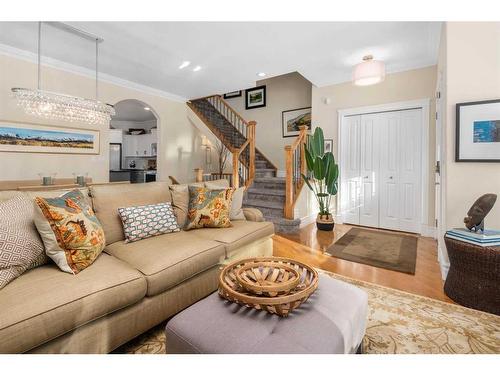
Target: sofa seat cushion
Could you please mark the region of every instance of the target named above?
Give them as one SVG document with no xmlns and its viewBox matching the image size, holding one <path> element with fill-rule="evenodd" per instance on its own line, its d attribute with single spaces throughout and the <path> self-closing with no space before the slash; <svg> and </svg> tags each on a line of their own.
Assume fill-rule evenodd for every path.
<svg viewBox="0 0 500 375">
<path fill-rule="evenodd" d="M 213 240 L 224 244 L 226 251 L 226 256 L 231 257 L 234 252 L 241 247 L 274 234 L 274 226 L 272 222 L 232 221 L 233 226 L 229 228 L 213 228 L 197 229 L 195 233 L 198 236 L 209 240 Z"/>
<path fill-rule="evenodd" d="M 140 301 L 146 295 L 146 281 L 141 274 L 121 261 L 106 254 L 101 254 L 91 266 L 74 275 L 60 271 L 54 263 L 30 270 L 11 282 L 0 291 L 0 353 L 8 353 L 25 352 L 89 322 Z"/>
<path fill-rule="evenodd" d="M 153 296 L 165 291 L 198 274 L 217 265 L 224 260 L 225 254 L 224 246 L 218 242 L 205 239 L 197 236 L 196 231 L 188 232 L 182 231 L 149 238 L 140 241 L 128 243 L 122 241 L 114 243 L 105 248 L 106 252 L 126 262 L 145 276 L 147 281 L 147 296 Z"/>
</svg>

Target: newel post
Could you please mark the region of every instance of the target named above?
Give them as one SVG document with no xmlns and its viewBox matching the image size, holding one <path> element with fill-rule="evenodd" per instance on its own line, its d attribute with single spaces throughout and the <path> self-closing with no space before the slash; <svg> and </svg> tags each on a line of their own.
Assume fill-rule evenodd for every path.
<svg viewBox="0 0 500 375">
<path fill-rule="evenodd" d="M 285 160 L 286 176 L 285 183 L 286 181 L 285 188 L 285 210 L 284 215 L 286 219 L 293 219 L 293 211 L 292 213 L 293 202 L 293 153 L 291 145 L 285 145 Z"/>
<path fill-rule="evenodd" d="M 256 154 L 255 156 L 256 128 L 256 121 L 250 121 L 248 122 L 247 131 L 247 137 L 250 141 L 249 146 L 249 176 L 250 180 L 253 180 L 255 176 L 255 162 Z"/>
<path fill-rule="evenodd" d="M 232 151 L 232 165 L 233 169 L 232 174 L 232 179 L 233 185 L 232 187 L 237 189 L 239 186 L 239 173 L 238 169 L 239 165 L 239 153 L 238 151 L 234 151 L 233 153 Z"/>
<path fill-rule="evenodd" d="M 301 148 L 300 153 L 300 169 L 302 174 L 306 175 L 307 171 L 307 167 L 305 157 L 305 147 L 307 140 L 307 135 L 308 127 L 305 125 L 303 125 L 299 127 L 300 131 L 300 136 L 302 140 L 300 145 L 298 146 Z"/>
<path fill-rule="evenodd" d="M 198 182 L 203 182 L 203 169 L 201 168 L 196 168 L 195 170 L 194 168 L 195 176 L 195 181 Z"/>
</svg>

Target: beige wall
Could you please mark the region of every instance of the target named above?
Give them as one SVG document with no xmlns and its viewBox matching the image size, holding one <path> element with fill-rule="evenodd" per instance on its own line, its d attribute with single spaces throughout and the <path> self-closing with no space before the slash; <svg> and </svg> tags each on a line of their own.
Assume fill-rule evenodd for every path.
<svg viewBox="0 0 500 375">
<path fill-rule="evenodd" d="M 445 67 L 446 75 L 446 106 L 447 110 L 446 129 L 446 228 L 463 227 L 463 218 L 473 202 L 481 195 L 485 193 L 493 193 L 500 194 L 500 163 L 458 163 L 454 162 L 455 154 L 455 107 L 456 103 L 500 98 L 500 23 L 461 23 L 451 22 L 446 24 L 444 47 L 446 51 L 446 55 L 441 64 Z M 490 228 L 500 229 L 500 203 L 496 204 L 486 221 L 486 225 Z"/>
<path fill-rule="evenodd" d="M 246 120 L 253 120 L 257 121 L 256 134 L 256 145 L 277 167 L 279 171 L 284 171 L 285 158 L 284 153 L 284 146 L 292 143 L 295 138 L 282 138 L 282 111 L 307 107 L 311 107 L 311 92 L 312 84 L 298 73 L 295 72 L 264 80 L 258 81 L 256 86 L 266 85 L 266 107 L 253 109 L 245 110 L 245 94 L 244 89 L 241 97 L 226 100 Z"/>
<path fill-rule="evenodd" d="M 380 84 L 366 87 L 358 87 L 349 82 L 319 88 L 314 86 L 312 92 L 312 116 L 313 126 L 320 126 L 324 130 L 325 138 L 330 138 L 334 140 L 334 156 L 338 158 L 338 110 L 352 108 L 390 103 L 428 98 L 431 99 L 429 135 L 429 184 L 428 188 L 429 204 L 428 210 L 429 214 L 428 221 L 429 226 L 434 220 L 434 176 L 433 167 L 435 160 L 435 122 L 434 118 L 435 104 L 434 100 L 436 84 L 436 65 L 424 68 L 386 75 L 385 81 Z M 327 98 L 331 100 L 329 104 L 324 103 Z"/>
<path fill-rule="evenodd" d="M 92 155 L 13 153 L 0 152 L 0 180 L 38 179 L 38 173 L 57 173 L 59 177 L 71 177 L 73 173 L 88 173 L 96 182 L 108 182 L 109 148 L 109 136 L 108 125 L 98 127 L 85 124 L 66 123 L 50 120 L 45 120 L 26 115 L 16 105 L 10 93 L 11 87 L 22 87 L 33 88 L 36 83 L 36 65 L 21 59 L 0 55 L 0 120 L 25 122 L 84 128 L 99 128 L 101 138 L 100 155 Z M 201 147 L 200 132 L 187 120 L 187 106 L 183 103 L 152 95 L 112 84 L 100 82 L 100 99 L 111 104 L 127 99 L 136 99 L 148 104 L 155 112 L 159 119 L 158 178 L 165 181 L 170 174 L 182 181 L 192 180 L 194 176 L 192 170 L 204 163 L 204 153 Z M 91 98 L 95 96 L 94 81 L 87 77 L 44 66 L 42 70 L 42 88 L 52 91 Z"/>
</svg>

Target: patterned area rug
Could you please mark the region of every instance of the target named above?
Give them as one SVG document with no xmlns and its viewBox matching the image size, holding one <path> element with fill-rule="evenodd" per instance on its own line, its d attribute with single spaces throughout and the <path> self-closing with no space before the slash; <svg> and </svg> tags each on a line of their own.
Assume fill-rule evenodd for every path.
<svg viewBox="0 0 500 375">
<path fill-rule="evenodd" d="M 430 354 L 435 353 L 448 354 L 455 353 L 459 354 L 478 353 L 500 353 L 500 316 L 490 314 L 392 289 L 322 271 L 334 278 L 356 285 L 369 294 L 369 308 L 367 329 L 363 344 L 363 353 L 378 354 L 402 354 L 423 353 Z M 166 353 L 164 328 L 165 324 L 161 324 L 116 350 L 115 353 L 138 354 Z"/>
</svg>

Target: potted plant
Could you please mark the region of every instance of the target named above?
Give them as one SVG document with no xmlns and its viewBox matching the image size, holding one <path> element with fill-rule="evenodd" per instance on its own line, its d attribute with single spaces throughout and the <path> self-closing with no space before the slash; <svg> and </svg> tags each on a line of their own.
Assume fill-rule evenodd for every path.
<svg viewBox="0 0 500 375">
<path fill-rule="evenodd" d="M 306 163 L 308 171 L 308 176 L 302 174 L 304 181 L 316 197 L 319 207 L 319 211 L 316 222 L 318 230 L 332 231 L 334 227 L 333 215 L 330 211 L 331 198 L 336 195 L 338 190 L 338 183 L 339 169 L 336 163 L 332 152 L 324 152 L 324 138 L 322 129 L 318 126 L 311 137 L 309 136 L 308 141 L 304 144 Z"/>
</svg>

